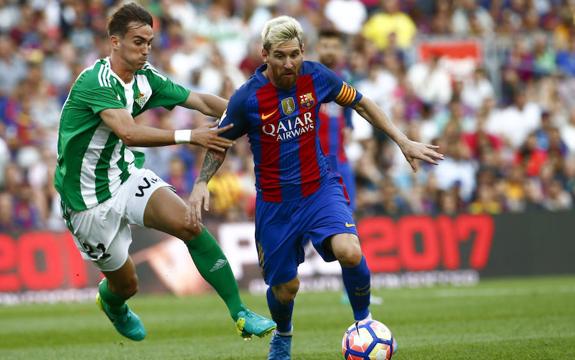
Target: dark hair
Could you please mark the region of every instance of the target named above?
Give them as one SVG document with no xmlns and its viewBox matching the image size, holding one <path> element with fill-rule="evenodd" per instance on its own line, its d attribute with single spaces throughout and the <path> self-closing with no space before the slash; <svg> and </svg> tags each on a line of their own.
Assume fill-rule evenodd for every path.
<svg viewBox="0 0 575 360">
<path fill-rule="evenodd" d="M 135 3 L 130 3 L 124 5 L 114 12 L 108 23 L 108 36 L 116 35 L 123 37 L 128 32 L 130 23 L 134 23 L 153 26 L 153 20 L 151 14 L 141 6 Z"/>
<path fill-rule="evenodd" d="M 343 42 L 344 41 L 344 37 L 342 33 L 334 29 L 328 28 L 323 28 L 325 29 L 321 29 L 318 33 L 318 39 L 325 38 L 336 38 Z"/>
</svg>

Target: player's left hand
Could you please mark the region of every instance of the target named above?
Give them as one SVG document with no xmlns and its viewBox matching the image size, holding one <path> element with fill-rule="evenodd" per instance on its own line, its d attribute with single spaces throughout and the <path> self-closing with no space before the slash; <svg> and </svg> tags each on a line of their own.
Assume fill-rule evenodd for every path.
<svg viewBox="0 0 575 360">
<path fill-rule="evenodd" d="M 417 172 L 418 168 L 417 160 L 422 160 L 427 162 L 431 164 L 437 165 L 439 161 L 444 159 L 444 155 L 436 151 L 440 147 L 435 145 L 421 143 L 407 139 L 404 143 L 399 144 L 400 148 L 409 164 L 410 164 L 414 172 Z"/>
<path fill-rule="evenodd" d="M 198 127 L 192 131 L 190 142 L 192 144 L 198 145 L 210 150 L 212 150 L 220 152 L 224 152 L 234 144 L 232 140 L 219 136 L 221 134 L 229 130 L 233 127 L 233 124 L 229 124 L 221 128 L 213 127 L 210 125 L 205 125 Z"/>
<path fill-rule="evenodd" d="M 190 208 L 191 212 L 191 217 L 192 225 L 196 227 L 200 226 L 202 219 L 202 204 L 205 211 L 209 211 L 209 192 L 206 181 L 200 181 L 195 183 L 192 191 L 189 197 Z"/>
</svg>

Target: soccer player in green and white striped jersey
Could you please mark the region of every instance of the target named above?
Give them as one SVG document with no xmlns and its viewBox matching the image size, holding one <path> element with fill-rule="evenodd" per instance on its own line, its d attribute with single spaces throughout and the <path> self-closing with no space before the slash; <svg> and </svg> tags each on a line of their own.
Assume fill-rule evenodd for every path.
<svg viewBox="0 0 575 360">
<path fill-rule="evenodd" d="M 112 16 L 108 24 L 108 34 L 112 51 L 110 57 L 98 60 L 94 65 L 84 70 L 76 80 L 62 109 L 58 142 L 58 160 L 55 175 L 55 185 L 61 196 L 63 215 L 79 249 L 85 258 L 92 260 L 106 277 L 99 285 L 98 303 L 120 334 L 134 340 L 142 340 L 147 334 L 138 316 L 128 308 L 126 301 L 137 292 L 138 283 L 134 265 L 128 253 L 131 237 L 129 224 L 136 224 L 163 231 L 184 241 L 194 262 L 202 276 L 213 286 L 224 301 L 242 336 L 246 337 L 267 335 L 275 328 L 275 322 L 249 311 L 241 301 L 236 281 L 226 258 L 213 237 L 202 225 L 191 222 L 189 205 L 174 193 L 169 185 L 150 170 L 142 168 L 143 158 L 127 146 L 149 147 L 188 143 L 223 152 L 234 143 L 219 136 L 226 128 L 218 129 L 207 127 L 190 130 L 164 130 L 137 124 L 133 118 L 149 108 L 162 107 L 170 109 L 178 105 L 197 110 L 212 117 L 221 117 L 227 105 L 227 101 L 216 96 L 191 92 L 157 72 L 147 61 L 153 39 L 152 16 L 138 4 L 130 3 L 119 8 Z"/>
</svg>

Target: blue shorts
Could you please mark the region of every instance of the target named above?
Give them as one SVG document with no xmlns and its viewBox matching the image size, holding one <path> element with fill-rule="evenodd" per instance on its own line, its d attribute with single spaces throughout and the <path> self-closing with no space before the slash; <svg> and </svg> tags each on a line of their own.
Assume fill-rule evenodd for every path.
<svg viewBox="0 0 575 360">
<path fill-rule="evenodd" d="M 319 190 L 310 196 L 300 199 L 278 203 L 268 202 L 258 199 L 256 207 L 255 236 L 259 262 L 266 284 L 273 286 L 288 282 L 296 277 L 298 265 L 304 261 L 304 246 L 310 241 L 323 259 L 328 262 L 336 260 L 332 252 L 325 248 L 323 244 L 326 239 L 336 234 L 349 233 L 357 235 L 357 231 L 348 202 L 344 194 L 339 177 L 333 177 L 321 186 Z"/>
</svg>

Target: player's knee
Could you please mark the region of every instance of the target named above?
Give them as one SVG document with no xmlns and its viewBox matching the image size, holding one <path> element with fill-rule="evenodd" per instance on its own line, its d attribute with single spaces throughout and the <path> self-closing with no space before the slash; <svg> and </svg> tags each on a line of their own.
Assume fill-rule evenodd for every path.
<svg viewBox="0 0 575 360">
<path fill-rule="evenodd" d="M 178 236 L 181 240 L 187 241 L 194 238 L 200 234 L 202 230 L 202 225 L 195 226 L 191 220 L 187 215 L 177 224 L 177 228 L 176 230 L 179 235 Z"/>
<path fill-rule="evenodd" d="M 295 299 L 296 296 L 299 289 L 300 283 L 298 277 L 288 282 L 274 287 L 273 286 L 273 291 L 276 298 L 279 302 L 283 304 L 287 304 Z"/>
<path fill-rule="evenodd" d="M 183 234 L 181 238 L 187 241 L 188 240 L 192 239 L 198 236 L 201 232 L 202 227 L 200 226 L 195 226 L 190 222 L 186 222 L 182 227 L 180 232 Z"/>
<path fill-rule="evenodd" d="M 337 251 L 334 251 L 336 257 L 342 266 L 347 267 L 354 267 L 358 265 L 361 261 L 363 256 L 360 245 L 358 240 L 357 242 L 353 241 L 354 242 L 350 242 L 344 246 L 340 246 Z"/>
</svg>

